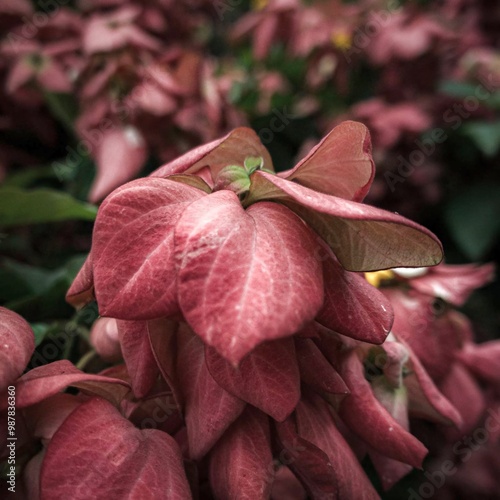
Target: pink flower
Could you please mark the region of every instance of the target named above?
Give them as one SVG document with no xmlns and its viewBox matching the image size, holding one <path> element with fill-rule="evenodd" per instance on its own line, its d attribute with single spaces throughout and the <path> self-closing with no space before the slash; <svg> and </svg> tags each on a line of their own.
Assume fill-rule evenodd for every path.
<svg viewBox="0 0 500 500">
<path fill-rule="evenodd" d="M 341 284 L 344 272 L 335 259 L 347 270 L 362 271 L 402 264 L 416 266 L 424 262 L 437 263 L 441 258 L 441 247 L 433 235 L 419 226 L 397 215 L 360 204 L 370 185 L 374 173 L 369 151 L 369 136 L 362 125 L 347 121 L 335 129 L 292 170 L 276 175 L 272 174 L 272 163 L 268 153 L 250 129 L 237 129 L 225 137 L 195 150 L 157 170 L 150 177 L 127 184 L 108 197 L 101 207 L 94 232 L 91 271 L 101 314 L 123 319 L 150 319 L 181 314 L 205 343 L 214 347 L 225 358 L 236 364 L 262 341 L 282 338 L 293 334 L 318 314 L 328 318 L 328 327 L 343 312 L 322 312 L 325 279 L 332 279 Z M 70 299 L 92 286 L 85 268 L 69 292 Z M 386 316 L 380 325 L 366 334 L 383 340 L 390 327 L 390 317 Z M 333 268 L 331 272 L 324 270 L 322 261 Z M 332 257 L 323 241 L 334 251 Z"/>
</svg>

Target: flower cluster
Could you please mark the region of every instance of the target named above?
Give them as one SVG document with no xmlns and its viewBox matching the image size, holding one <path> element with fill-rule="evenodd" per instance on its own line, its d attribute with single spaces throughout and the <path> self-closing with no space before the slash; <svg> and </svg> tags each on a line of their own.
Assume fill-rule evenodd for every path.
<svg viewBox="0 0 500 500">
<path fill-rule="evenodd" d="M 386 490 L 415 467 L 421 468 L 428 449 L 410 432 L 409 417 L 467 430 L 475 423 L 453 393 L 451 378 L 484 349 L 469 342 L 458 352 L 443 344 L 443 352 L 460 363 L 439 378 L 433 368 L 444 363 L 422 350 L 421 332 L 412 327 L 411 316 L 403 311 L 409 287 L 375 288 L 372 271 L 397 266 L 417 267 L 438 264 L 442 257 L 441 245 L 432 233 L 403 217 L 361 203 L 374 177 L 368 132 L 362 124 L 347 121 L 334 129 L 294 169 L 275 175 L 270 156 L 251 129 L 240 128 L 159 168 L 148 177 L 132 181 L 113 191 L 101 205 L 94 229 L 92 251 L 68 293 L 68 300 L 79 307 L 96 298 L 102 318 L 95 323 L 91 339 L 97 351 L 116 365 L 96 375 L 83 372 L 65 360 L 32 369 L 15 382 L 18 408 L 23 419 L 19 445 L 25 456 L 24 483 L 28 498 L 137 495 L 155 498 L 189 498 L 195 496 L 266 498 L 378 498 L 378 494 L 359 462 L 369 455 Z M 489 267 L 460 272 L 462 286 L 452 282 L 458 271 L 444 265 L 411 282 L 411 287 L 431 302 L 436 294 L 454 304 L 464 301 L 469 291 L 492 275 Z M 5 342 L 15 336 L 18 344 L 4 375 L 3 388 L 14 381 L 24 367 L 34 347 L 30 327 L 13 313 L 2 309 Z M 460 335 L 450 330 L 450 343 L 460 344 Z M 79 389 L 78 394 L 59 392 L 69 385 Z M 458 319 L 447 319 L 453 327 Z"/>
</svg>

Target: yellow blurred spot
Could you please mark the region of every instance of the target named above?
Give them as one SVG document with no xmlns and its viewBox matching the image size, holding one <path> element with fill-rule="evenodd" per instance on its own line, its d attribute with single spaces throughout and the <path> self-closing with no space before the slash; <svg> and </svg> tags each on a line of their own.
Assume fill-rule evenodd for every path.
<svg viewBox="0 0 500 500">
<path fill-rule="evenodd" d="M 268 0 L 252 0 L 252 6 L 253 10 L 263 10 L 268 4 Z"/>
<path fill-rule="evenodd" d="M 395 273 L 391 270 L 380 270 L 382 271 L 369 272 L 365 272 L 365 279 L 372 285 L 379 288 L 381 284 L 381 282 L 385 281 L 389 281 L 395 278 Z"/>
<path fill-rule="evenodd" d="M 334 46 L 342 50 L 346 50 L 350 48 L 352 44 L 352 37 L 350 33 L 344 32 L 333 32 L 331 35 L 331 41 Z"/>
</svg>

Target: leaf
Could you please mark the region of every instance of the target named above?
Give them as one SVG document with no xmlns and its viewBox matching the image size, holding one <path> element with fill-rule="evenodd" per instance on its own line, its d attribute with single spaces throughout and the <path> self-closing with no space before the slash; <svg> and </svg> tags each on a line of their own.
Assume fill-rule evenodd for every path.
<svg viewBox="0 0 500 500">
<path fill-rule="evenodd" d="M 351 271 L 368 271 L 398 267 L 419 267 L 439 264 L 443 257 L 442 247 L 436 236 L 421 226 L 399 215 L 363 204 L 320 193 L 266 172 L 258 171 L 251 175 L 252 185 L 249 198 L 244 201 L 248 204 L 261 200 L 276 200 L 288 207 L 296 213 L 327 242 L 344 268 Z"/>
<path fill-rule="evenodd" d="M 500 121 L 496 122 L 485 122 L 478 121 L 474 122 L 470 122 L 463 124 L 462 131 L 466 136 L 470 137 L 479 150 L 486 156 L 493 157 L 497 154 L 500 148 Z"/>
<path fill-rule="evenodd" d="M 97 175 L 92 185 L 88 198 L 91 202 L 95 203 L 101 200 L 114 189 L 120 186 L 137 175 L 143 166 L 147 158 L 147 149 L 143 138 L 138 130 L 130 126 L 125 128 L 113 129 L 105 132 L 98 145 L 96 153 L 96 157 Z"/>
<path fill-rule="evenodd" d="M 386 338 L 393 324 L 394 316 L 390 301 L 377 289 L 368 283 L 361 275 L 344 270 L 330 253 L 323 262 L 324 270 L 325 292 L 324 305 L 316 317 L 316 321 L 332 330 L 355 339 L 370 343 L 381 344 Z"/>
<path fill-rule="evenodd" d="M 371 144 L 369 131 L 363 124 L 351 121 L 345 121 L 336 127 L 301 161 L 292 170 L 279 174 L 284 178 L 298 183 L 319 192 L 355 201 L 362 201 L 370 188 L 375 172 L 375 167 L 371 155 Z"/>
<path fill-rule="evenodd" d="M 130 388 L 129 384 L 119 379 L 98 375 L 84 373 L 67 360 L 61 360 L 32 369 L 16 381 L 16 405 L 19 409 L 27 407 L 40 402 L 58 393 L 69 386 L 76 387 L 85 392 L 105 398 L 118 405 Z M 7 402 L 1 401 L 0 408 Z"/>
<path fill-rule="evenodd" d="M 30 326 L 22 317 L 10 310 L 0 307 L 0 391 L 6 389 L 8 385 L 13 383 L 22 374 L 28 363 L 35 347 L 34 334 Z"/>
<path fill-rule="evenodd" d="M 117 320 L 118 333 L 122 354 L 131 378 L 131 383 L 134 394 L 137 398 L 142 398 L 146 396 L 153 386 L 154 383 L 159 374 L 159 369 L 151 349 L 148 332 L 148 321 L 131 321 Z"/>
<path fill-rule="evenodd" d="M 189 204 L 193 201 L 206 196 L 202 191 L 182 183 L 159 178 L 147 178 L 133 181 L 117 189 L 104 201 L 99 210 L 94 229 L 92 253 L 95 293 L 101 314 L 119 319 L 130 320 L 152 319 L 171 315 L 178 310 L 176 274 L 174 255 L 174 228 L 178 219 Z M 79 296 L 91 284 L 84 280 L 73 293 Z"/>
<path fill-rule="evenodd" d="M 278 421 L 283 421 L 294 409 L 300 398 L 300 379 L 293 339 L 289 339 L 262 343 L 243 359 L 239 366 L 235 368 L 212 348 L 206 346 L 205 351 L 205 358 L 208 369 L 218 384 L 230 393 L 263 411 Z"/>
<path fill-rule="evenodd" d="M 331 414 L 327 403 L 316 396 L 311 396 L 308 398 L 304 398 L 299 404 L 296 411 L 297 428 L 299 436 L 321 449 L 328 456 L 331 467 L 331 473 L 336 492 L 336 498 L 343 499 L 379 499 L 378 495 L 363 470 L 358 460 L 338 429 Z"/>
<path fill-rule="evenodd" d="M 140 430 L 128 421 L 109 403 L 99 398 L 93 398 L 80 406 L 65 420 L 50 442 L 43 462 L 40 480 L 41 498 L 71 498 L 76 500 L 91 498 L 164 498 L 183 500 L 192 497 L 184 471 L 181 453 L 174 439 L 164 432 L 153 429 Z"/>
<path fill-rule="evenodd" d="M 313 389 L 321 394 L 342 394 L 344 395 L 349 393 L 347 386 L 338 373 L 321 352 L 312 339 L 306 338 L 296 338 L 295 341 L 298 361 L 302 382 L 308 385 Z"/>
<path fill-rule="evenodd" d="M 190 332 L 185 325 L 179 329 L 178 338 L 177 370 L 180 388 L 185 406 L 184 414 L 187 430 L 190 458 L 194 460 L 200 460 L 213 446 L 226 430 L 238 417 L 242 412 L 245 406 L 245 402 L 233 396 L 218 385 L 211 375 L 206 365 L 204 355 L 204 345 L 197 336 Z"/>
<path fill-rule="evenodd" d="M 461 250 L 472 260 L 480 260 L 490 251 L 500 233 L 500 219 L 498 215 L 500 211 L 500 185 L 493 183 L 488 184 L 477 184 L 450 199 L 445 208 L 444 214 L 445 220 L 451 235 Z"/>
<path fill-rule="evenodd" d="M 178 301 L 183 314 L 189 324 L 205 343 L 213 347 L 235 366 L 257 345 L 265 341 L 293 335 L 308 321 L 313 319 L 323 301 L 323 286 L 321 264 L 314 254 L 317 245 L 312 234 L 299 218 L 285 207 L 269 202 L 257 203 L 244 212 L 235 193 L 223 190 L 204 197 L 186 208 L 175 228 L 175 247 L 178 270 Z"/>
<path fill-rule="evenodd" d="M 272 171 L 273 167 L 272 161 L 268 151 L 262 144 L 258 136 L 252 129 L 244 127 L 238 127 L 224 137 L 198 147 L 190 151 L 173 161 L 159 168 L 150 175 L 153 177 L 167 177 L 173 174 L 196 174 L 205 167 L 209 166 L 211 173 L 212 179 L 215 179 L 222 168 L 231 165 L 239 165 L 243 166 L 244 162 L 247 157 L 263 157 L 263 167 Z"/>
<path fill-rule="evenodd" d="M 340 364 L 339 372 L 350 391 L 350 395 L 342 400 L 339 410 L 339 416 L 347 427 L 376 451 L 388 457 L 418 468 L 422 466 L 423 460 L 427 453 L 425 446 L 415 437 L 403 428 L 380 403 L 375 397 L 371 388 L 363 373 L 363 366 L 355 352 L 351 351 Z"/>
<path fill-rule="evenodd" d="M 65 193 L 45 188 L 30 190 L 13 187 L 0 187 L 0 226 L 10 226 L 53 222 L 69 220 L 94 220 L 97 212 L 96 207 L 77 200 Z"/>
<path fill-rule="evenodd" d="M 268 500 L 270 494 L 274 476 L 274 465 L 271 451 L 269 422 L 266 416 L 254 408 L 247 406 L 244 412 L 231 426 L 217 443 L 210 456 L 210 484 L 216 498 Z"/>
</svg>

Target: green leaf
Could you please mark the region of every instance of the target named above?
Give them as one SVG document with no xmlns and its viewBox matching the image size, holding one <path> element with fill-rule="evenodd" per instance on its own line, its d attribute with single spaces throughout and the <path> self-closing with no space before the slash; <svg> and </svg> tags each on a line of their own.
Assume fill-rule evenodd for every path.
<svg viewBox="0 0 500 500">
<path fill-rule="evenodd" d="M 463 125 L 463 133 L 471 138 L 479 150 L 483 152 L 487 156 L 492 157 L 496 155 L 500 148 L 500 122 L 470 122 Z"/>
<path fill-rule="evenodd" d="M 54 190 L 44 188 L 33 190 L 27 190 L 15 187 L 1 187 L 0 192 L 0 226 L 8 226 L 51 222 L 69 220 L 94 220 L 97 212 L 97 207 L 77 200 L 67 194 Z"/>
<path fill-rule="evenodd" d="M 500 184 L 479 184 L 460 194 L 451 199 L 445 208 L 444 217 L 451 235 L 459 247 L 467 257 L 473 260 L 481 260 L 492 247 L 496 239 L 500 234 L 500 219 L 498 215 L 500 211 Z"/>
<path fill-rule="evenodd" d="M 49 331 L 50 331 L 51 327 L 49 324 L 45 323 L 31 323 L 31 327 L 34 333 L 35 339 L 35 346 L 37 346 L 42 342 Z"/>
</svg>

